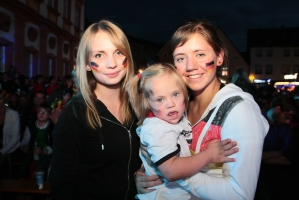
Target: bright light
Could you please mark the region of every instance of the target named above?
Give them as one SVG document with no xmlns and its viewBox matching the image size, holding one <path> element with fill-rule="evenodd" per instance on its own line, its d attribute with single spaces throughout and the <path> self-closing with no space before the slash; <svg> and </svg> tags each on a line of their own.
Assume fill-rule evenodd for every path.
<svg viewBox="0 0 299 200">
<path fill-rule="evenodd" d="M 284 75 L 284 79 L 297 79 L 297 75 L 299 74 L 295 73 L 294 75 L 292 74 Z"/>
</svg>

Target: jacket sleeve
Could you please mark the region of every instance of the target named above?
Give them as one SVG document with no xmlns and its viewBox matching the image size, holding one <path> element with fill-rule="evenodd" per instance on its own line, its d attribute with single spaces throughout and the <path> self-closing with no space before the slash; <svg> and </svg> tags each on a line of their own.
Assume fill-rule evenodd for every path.
<svg viewBox="0 0 299 200">
<path fill-rule="evenodd" d="M 27 126 L 24 132 L 24 134 L 23 138 L 21 142 L 21 148 L 26 145 L 29 145 L 30 137 L 30 132 L 28 126 Z"/>
<path fill-rule="evenodd" d="M 78 177 L 80 161 L 80 157 L 82 136 L 85 132 L 85 131 L 77 117 L 75 116 L 73 108 L 73 104 L 68 104 L 62 111 L 58 121 L 54 128 L 53 133 L 53 146 L 52 159 L 50 179 L 51 181 L 51 199 L 62 199 L 66 200 L 71 199 L 76 199 L 75 195 L 78 182 Z M 79 114 L 84 115 L 85 112 L 78 112 Z"/>
<path fill-rule="evenodd" d="M 259 110 L 250 105 L 246 102 L 242 102 L 234 107 L 226 119 L 221 131 L 221 139 L 225 139 L 230 138 L 238 143 L 239 152 L 229 157 L 237 158 L 235 162 L 225 163 L 223 165 L 223 177 L 213 177 L 203 173 L 199 173 L 187 179 L 178 181 L 179 184 L 196 196 L 206 199 L 254 199 L 254 198 L 259 172 L 264 138 L 268 130 L 269 125 L 263 116 L 261 115 Z"/>
<path fill-rule="evenodd" d="M 6 141 L 2 149 L 0 150 L 2 154 L 6 154 L 7 153 L 12 149 L 16 147 L 20 141 L 20 123 L 19 116 L 17 112 L 12 110 L 10 110 L 6 112 L 6 117 L 4 126 L 5 126 L 3 135 L 4 134 L 6 138 Z"/>
</svg>

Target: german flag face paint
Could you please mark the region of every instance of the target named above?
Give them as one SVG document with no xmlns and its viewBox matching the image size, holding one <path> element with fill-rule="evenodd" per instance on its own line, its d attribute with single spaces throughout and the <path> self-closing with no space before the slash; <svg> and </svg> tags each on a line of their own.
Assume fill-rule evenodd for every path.
<svg viewBox="0 0 299 200">
<path fill-rule="evenodd" d="M 99 66 L 98 64 L 92 61 L 91 62 L 90 64 L 92 69 L 96 71 L 98 70 Z"/>
<path fill-rule="evenodd" d="M 122 63 L 123 67 L 126 68 L 128 63 L 127 60 L 127 58 L 125 58 Z"/>
<path fill-rule="evenodd" d="M 214 61 L 210 61 L 212 62 L 206 63 L 206 69 L 209 70 L 213 68 L 214 68 Z"/>
</svg>

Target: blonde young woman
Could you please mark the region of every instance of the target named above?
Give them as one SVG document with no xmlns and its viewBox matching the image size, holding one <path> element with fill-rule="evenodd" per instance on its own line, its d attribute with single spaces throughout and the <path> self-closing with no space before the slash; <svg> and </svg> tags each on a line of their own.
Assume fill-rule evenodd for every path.
<svg viewBox="0 0 299 200">
<path fill-rule="evenodd" d="M 134 178 L 134 172 L 139 168 L 141 163 L 138 156 L 139 142 L 136 133 L 136 123 L 134 115 L 129 106 L 129 102 L 123 87 L 134 74 L 132 57 L 128 41 L 124 33 L 118 26 L 111 22 L 106 20 L 102 20 L 89 26 L 83 35 L 80 42 L 77 56 L 76 71 L 78 84 L 80 89 L 78 93 L 68 104 L 63 110 L 53 132 L 54 143 L 53 148 L 51 174 L 51 196 L 53 200 L 60 199 L 133 199 L 136 193 Z"/>
</svg>

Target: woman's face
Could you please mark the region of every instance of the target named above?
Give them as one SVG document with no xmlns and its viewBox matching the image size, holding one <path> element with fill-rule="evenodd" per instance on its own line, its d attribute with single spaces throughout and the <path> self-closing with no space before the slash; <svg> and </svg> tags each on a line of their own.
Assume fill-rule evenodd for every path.
<svg viewBox="0 0 299 200">
<path fill-rule="evenodd" d="M 100 30 L 95 36 L 91 48 L 91 53 L 90 62 L 87 67 L 87 71 L 91 69 L 94 76 L 97 81 L 100 85 L 109 86 L 114 86 L 120 83 L 126 74 L 127 60 L 125 55 L 117 49 L 117 48 L 112 42 L 106 32 Z"/>
<path fill-rule="evenodd" d="M 216 75 L 217 70 L 217 66 L 221 66 L 223 62 L 223 51 L 217 56 L 213 49 L 209 44 L 203 37 L 200 33 L 194 33 L 186 43 L 182 46 L 178 46 L 174 51 L 173 55 L 174 59 L 174 63 L 177 68 L 177 71 L 181 74 L 183 79 L 188 87 L 193 91 L 201 91 L 211 84 L 210 83 L 217 80 Z"/>
</svg>

